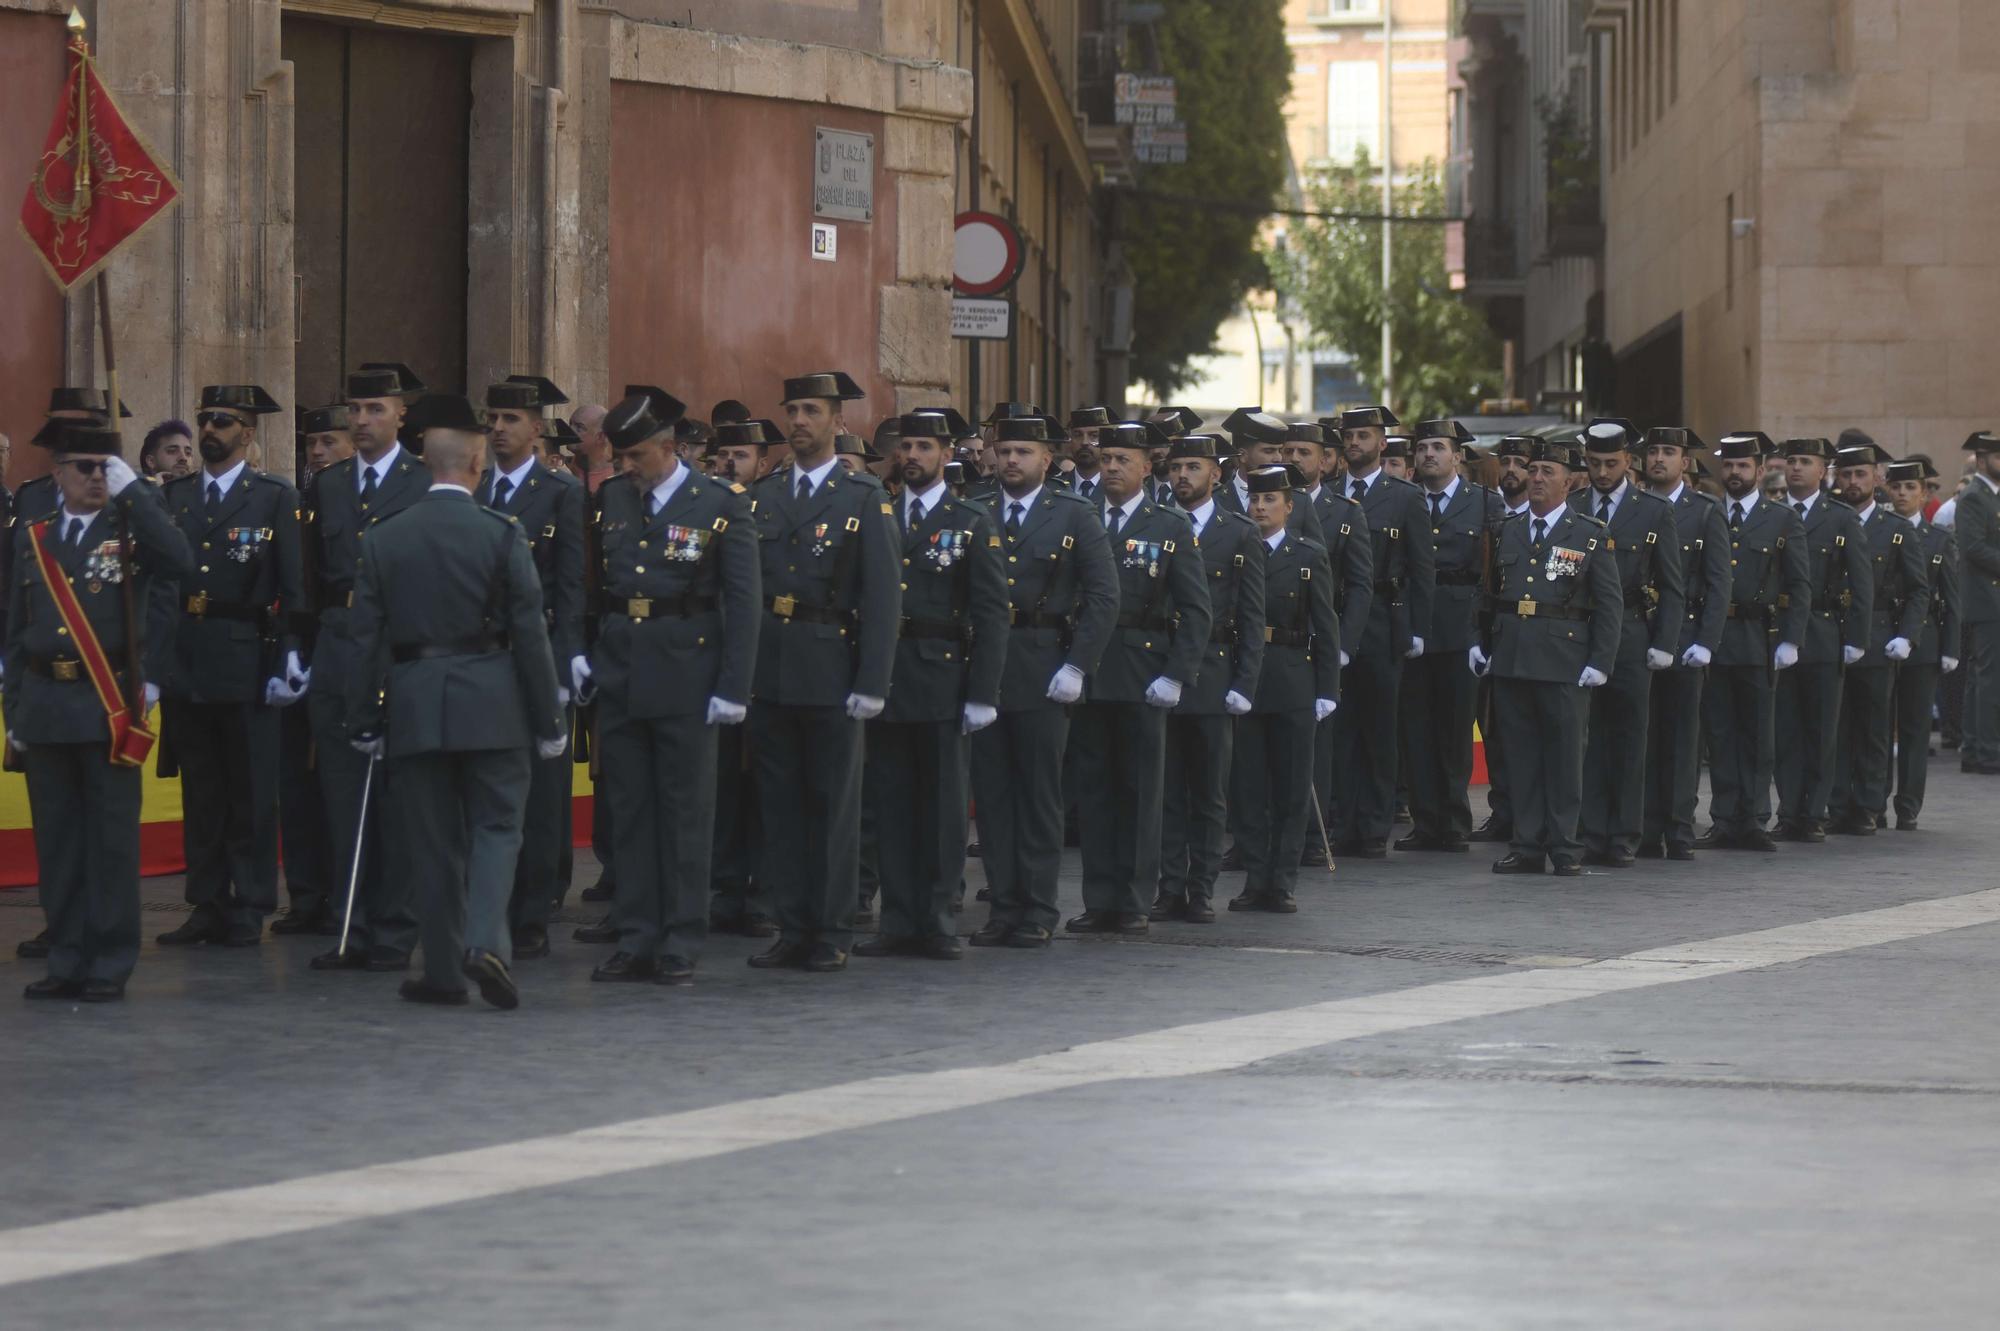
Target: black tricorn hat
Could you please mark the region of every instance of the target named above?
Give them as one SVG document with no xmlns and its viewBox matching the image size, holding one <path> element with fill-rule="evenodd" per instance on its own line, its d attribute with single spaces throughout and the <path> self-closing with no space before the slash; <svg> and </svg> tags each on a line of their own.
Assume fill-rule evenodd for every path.
<svg viewBox="0 0 2000 1331">
<path fill-rule="evenodd" d="M 1192 410 L 1183 406 L 1167 406 L 1154 411 L 1147 419 L 1159 425 L 1172 437 L 1199 430 L 1204 420 Z"/>
<path fill-rule="evenodd" d="M 989 426 L 998 424 L 1003 421 L 1034 417 L 1041 418 L 1045 415 L 1033 404 L 1023 402 L 997 401 L 992 410 L 982 423 Z"/>
<path fill-rule="evenodd" d="M 1222 423 L 1222 430 L 1240 442 L 1244 440 L 1263 443 L 1283 443 L 1289 436 L 1289 427 L 1283 420 L 1256 407 L 1244 407 L 1233 411 Z"/>
<path fill-rule="evenodd" d="M 1475 437 L 1461 422 L 1452 418 L 1440 418 L 1418 422 L 1411 437 L 1415 440 L 1438 438 L 1448 439 L 1459 444 L 1473 443 Z"/>
<path fill-rule="evenodd" d="M 783 380 L 783 402 L 812 398 L 824 398 L 845 401 L 862 399 L 866 395 L 850 376 L 841 371 L 825 371 Z"/>
<path fill-rule="evenodd" d="M 882 461 L 882 457 L 870 446 L 869 442 L 856 435 L 848 433 L 836 433 L 835 438 L 835 453 L 861 457 L 866 462 Z"/>
<path fill-rule="evenodd" d="M 1386 433 L 1382 456 L 1404 459 L 1410 459 L 1413 455 L 1413 440 L 1410 435 L 1401 433 Z"/>
<path fill-rule="evenodd" d="M 1769 436 L 1760 431 L 1736 431 L 1723 435 L 1718 441 L 1713 451 L 1718 459 L 1761 459 L 1777 451 Z"/>
<path fill-rule="evenodd" d="M 645 390 L 632 393 L 621 400 L 608 411 L 600 426 L 615 451 L 635 446 L 662 434 L 671 433 L 675 422 L 684 414 L 684 405 L 659 390 Z"/>
<path fill-rule="evenodd" d="M 1326 418 L 1321 422 L 1328 425 L 1328 429 L 1342 429 L 1372 427 L 1387 429 L 1391 427 L 1400 426 L 1401 422 L 1387 406 L 1374 405 L 1342 411 L 1337 418 Z"/>
<path fill-rule="evenodd" d="M 1171 443 L 1171 438 L 1162 426 L 1153 421 L 1116 421 L 1110 426 L 1099 430 L 1097 445 L 1100 450 L 1114 448 L 1148 450 L 1158 447 L 1168 447 Z"/>
<path fill-rule="evenodd" d="M 358 369 L 348 374 L 346 379 L 347 397 L 351 400 L 355 399 L 416 396 L 427 391 L 423 383 L 407 365 L 397 362 L 362 362 Z"/>
<path fill-rule="evenodd" d="M 739 423 L 753 419 L 750 410 L 742 401 L 734 399 L 723 399 L 715 404 L 711 410 L 709 420 L 717 426 L 727 423 Z"/>
<path fill-rule="evenodd" d="M 886 455 L 894 450 L 903 437 L 901 415 L 887 416 L 877 424 L 872 437 L 873 446 Z M 941 431 L 945 427 L 941 418 L 933 418 L 938 420 L 938 427 Z"/>
<path fill-rule="evenodd" d="M 698 443 L 706 445 L 713 437 L 713 430 L 709 422 L 690 416 L 683 416 L 673 424 L 673 433 L 677 443 Z"/>
<path fill-rule="evenodd" d="M 1304 488 L 1305 480 L 1302 472 L 1290 463 L 1254 468 L 1242 474 L 1248 493 L 1281 493 Z"/>
<path fill-rule="evenodd" d="M 566 421 L 559 417 L 551 417 L 545 424 L 544 437 L 554 449 L 573 449 L 581 444 L 581 435 Z"/>
<path fill-rule="evenodd" d="M 942 411 L 920 411 L 906 414 L 898 418 L 891 418 L 882 423 L 885 428 L 893 422 L 897 427 L 897 438 L 928 438 L 946 440 L 953 438 L 950 425 Z"/>
<path fill-rule="evenodd" d="M 936 417 L 942 421 L 947 432 L 946 437 L 956 439 L 977 438 L 977 431 L 953 406 L 920 407 L 907 414 Z"/>
<path fill-rule="evenodd" d="M 1017 417 L 1001 419 L 994 423 L 996 434 L 996 442 L 1018 442 L 1027 441 L 1047 443 L 1048 439 L 1045 419 L 1036 413 Z"/>
<path fill-rule="evenodd" d="M 272 414 L 280 411 L 282 407 L 259 385 L 208 385 L 200 390 L 199 408 L 220 408 L 236 411 L 248 415 Z"/>
<path fill-rule="evenodd" d="M 114 426 L 94 420 L 65 419 L 48 422 L 30 441 L 55 453 L 95 456 L 108 456 L 122 454 L 120 434 Z"/>
<path fill-rule="evenodd" d="M 300 432 L 308 435 L 332 432 L 345 432 L 351 429 L 348 403 L 342 402 L 305 410 L 300 417 Z"/>
<path fill-rule="evenodd" d="M 622 390 L 624 397 L 641 396 L 652 402 L 655 416 L 667 426 L 679 421 L 686 413 L 686 405 L 663 389 L 651 385 L 637 384 L 626 384 Z"/>
<path fill-rule="evenodd" d="M 1195 458 L 1219 462 L 1226 456 L 1226 447 L 1223 440 L 1214 434 L 1194 432 L 1180 435 L 1172 441 L 1168 454 L 1169 460 Z"/>
<path fill-rule="evenodd" d="M 59 411 L 86 411 L 102 416 L 109 416 L 109 398 L 106 390 L 89 386 L 58 386 L 51 390 L 48 412 L 52 414 Z M 122 418 L 129 418 L 132 413 L 120 400 L 118 414 Z"/>
<path fill-rule="evenodd" d="M 1807 456 L 1831 461 L 1836 454 L 1832 442 L 1823 437 L 1800 437 L 1784 440 L 1777 450 L 1785 456 Z"/>
<path fill-rule="evenodd" d="M 1631 451 L 1638 446 L 1639 432 L 1632 422 L 1624 418 L 1607 417 L 1593 419 L 1583 428 L 1584 451 L 1602 455 Z"/>
<path fill-rule="evenodd" d="M 1288 423 L 1286 437 L 1288 442 L 1306 442 L 1326 446 L 1326 436 L 1324 427 L 1316 421 L 1296 421 Z"/>
<path fill-rule="evenodd" d="M 1929 463 L 1921 459 L 1905 459 L 1889 463 L 1885 471 L 1885 480 L 1893 482 L 1915 481 L 1920 482 L 1936 476 L 1936 471 Z"/>
<path fill-rule="evenodd" d="M 1085 406 L 1071 409 L 1067 421 L 1067 429 L 1082 429 L 1103 427 L 1113 424 L 1108 408 L 1101 406 Z"/>
<path fill-rule="evenodd" d="M 714 428 L 713 447 L 740 446 L 767 447 L 783 443 L 785 437 L 771 420 L 764 418 L 754 418 L 745 420 L 720 422 Z"/>
<path fill-rule="evenodd" d="M 1516 436 L 1503 441 L 1503 445 L 1512 442 L 1518 446 L 1509 455 L 1522 457 L 1529 462 L 1553 462 L 1571 469 L 1580 467 L 1580 450 L 1572 444 L 1561 439 Z"/>
<path fill-rule="evenodd" d="M 510 375 L 502 382 L 491 385 L 486 389 L 485 404 L 488 409 L 509 409 L 531 411 L 567 403 L 569 398 L 547 378 L 527 375 Z"/>
<path fill-rule="evenodd" d="M 1694 452 L 1707 447 L 1696 432 L 1686 427 L 1668 426 L 1656 426 L 1645 432 L 1640 447 L 1647 448 L 1658 446 L 1679 448 L 1685 452 Z"/>
<path fill-rule="evenodd" d="M 483 433 L 486 427 L 482 414 L 465 396 L 456 394 L 428 394 L 411 407 L 406 418 L 405 427 L 412 435 L 419 435 L 431 429 L 446 429 L 478 433 Z"/>
<path fill-rule="evenodd" d="M 1496 458 L 1511 457 L 1531 460 L 1534 456 L 1534 447 L 1541 441 L 1531 436 L 1515 435 L 1503 436 L 1493 448 L 1492 456 Z"/>
<path fill-rule="evenodd" d="M 1969 435 L 1962 446 L 1962 450 L 1979 454 L 2000 450 L 2000 436 L 1991 431 L 1975 431 Z"/>
<path fill-rule="evenodd" d="M 1872 442 L 1864 444 L 1838 448 L 1835 457 L 1835 467 L 1846 467 L 1885 464 L 1894 461 L 1893 456 L 1880 446 Z"/>
</svg>

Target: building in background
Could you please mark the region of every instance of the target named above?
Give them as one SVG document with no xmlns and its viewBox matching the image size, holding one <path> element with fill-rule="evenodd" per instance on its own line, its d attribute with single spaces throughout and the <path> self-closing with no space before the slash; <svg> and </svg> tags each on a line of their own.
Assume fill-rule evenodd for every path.
<svg viewBox="0 0 2000 1331">
<path fill-rule="evenodd" d="M 2000 6 L 1980 0 L 1459 0 L 1454 25 L 1464 115 L 1453 147 L 1464 168 L 1464 291 L 1522 351 L 1524 396 L 1579 389 L 1593 406 L 1649 423 L 1685 422 L 1707 436 L 1753 425 L 1779 438 L 1862 427 L 1891 449 L 1946 450 L 2000 415 L 2000 383 L 1987 366 L 2000 322 L 2000 256 L 1990 242 L 1990 218 L 2000 197 Z"/>
<path fill-rule="evenodd" d="M 972 204 L 1012 218 L 1024 241 L 1012 337 L 979 350 L 981 398 L 1123 399 L 1114 262 L 1101 233 L 1100 179 L 1128 150 L 1129 133 L 1082 116 L 1080 98 L 1118 69 L 1120 8 L 1106 0 L 633 0 L 613 8 L 571 0 L 459 0 L 434 6 L 337 0 L 162 0 L 140 6 L 83 3 L 103 78 L 184 189 L 181 203 L 109 266 L 122 392 L 138 423 L 186 413 L 201 383 L 258 381 L 288 408 L 334 399 L 346 368 L 366 359 L 404 359 L 434 388 L 474 390 L 513 371 L 546 372 L 580 401 L 604 401 L 628 382 L 661 383 L 701 412 L 725 396 L 775 415 L 781 377 L 832 365 L 852 372 L 867 391 L 856 426 L 920 403 L 967 400 L 974 353 L 951 336 L 953 216 Z M 0 433 L 32 435 L 52 383 L 99 381 L 86 288 L 64 303 L 19 241 L 0 245 Z M 0 185 L 24 192 L 65 71 L 63 7 L 46 0 L 0 0 L 0 112 L 17 131 L 0 144 Z M 22 447 L 16 472 L 41 463 Z"/>
</svg>

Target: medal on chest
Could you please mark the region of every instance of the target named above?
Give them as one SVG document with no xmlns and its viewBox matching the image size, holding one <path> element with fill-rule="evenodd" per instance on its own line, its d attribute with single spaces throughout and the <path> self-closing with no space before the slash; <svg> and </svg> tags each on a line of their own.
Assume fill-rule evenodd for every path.
<svg viewBox="0 0 2000 1331">
<path fill-rule="evenodd" d="M 113 540 L 102 543 L 87 555 L 79 575 L 87 582 L 89 591 L 96 592 L 106 583 L 121 584 L 124 577 L 125 562 L 120 542 Z"/>
<path fill-rule="evenodd" d="M 664 559 L 675 562 L 697 562 L 701 559 L 710 535 L 709 530 L 671 524 L 664 529 L 662 536 L 665 548 Z"/>
<path fill-rule="evenodd" d="M 1145 569 L 1149 577 L 1157 577 L 1159 573 L 1159 563 L 1163 550 L 1162 543 L 1128 539 L 1123 544 L 1120 567 L 1130 570 Z"/>
<path fill-rule="evenodd" d="M 247 528 L 230 528 L 226 534 L 226 557 L 240 564 L 246 564 L 263 550 L 273 534 L 271 529 Z"/>
<path fill-rule="evenodd" d="M 1550 581 L 1577 576 L 1585 557 L 1585 551 L 1556 547 L 1549 551 L 1545 566 L 1545 575 Z"/>
<path fill-rule="evenodd" d="M 939 571 L 947 570 L 964 557 L 971 533 L 958 530 L 944 530 L 933 533 L 929 539 L 923 552 L 926 562 Z"/>
</svg>

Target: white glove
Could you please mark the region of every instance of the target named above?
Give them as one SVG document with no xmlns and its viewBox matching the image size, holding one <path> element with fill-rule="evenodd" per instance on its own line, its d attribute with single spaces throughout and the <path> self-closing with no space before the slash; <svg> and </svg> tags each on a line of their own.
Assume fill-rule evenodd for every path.
<svg viewBox="0 0 2000 1331">
<path fill-rule="evenodd" d="M 106 458 L 104 468 L 109 494 L 115 497 L 138 478 L 128 463 L 120 456 L 112 455 Z"/>
<path fill-rule="evenodd" d="M 386 748 L 384 737 L 378 735 L 368 739 L 350 738 L 349 743 L 353 749 L 372 759 L 379 759 L 384 755 Z"/>
<path fill-rule="evenodd" d="M 567 749 L 569 741 L 569 734 L 565 732 L 553 738 L 535 741 L 538 757 L 542 760 L 552 760 L 561 756 Z"/>
<path fill-rule="evenodd" d="M 1692 644 L 1681 655 L 1681 665 L 1690 668 L 1705 668 L 1711 664 L 1712 656 L 1710 649 L 1700 644 Z"/>
<path fill-rule="evenodd" d="M 557 690 L 557 696 L 558 706 L 565 708 L 568 706 L 572 695 L 570 689 L 559 686 Z"/>
<path fill-rule="evenodd" d="M 1949 674 L 1955 671 L 1959 665 L 1959 658 L 1951 656 L 1940 656 L 1940 666 L 1942 674 Z"/>
<path fill-rule="evenodd" d="M 1420 637 L 1413 636 L 1411 640 L 1411 647 L 1406 653 L 1406 659 L 1414 659 L 1422 655 L 1424 651 L 1424 640 Z"/>
<path fill-rule="evenodd" d="M 1315 700 L 1314 705 L 1315 722 L 1322 722 L 1335 713 L 1338 704 L 1336 700 L 1320 698 Z"/>
<path fill-rule="evenodd" d="M 880 716 L 886 705 L 886 700 L 858 693 L 849 693 L 845 703 L 846 714 L 851 718 L 865 721 Z"/>
<path fill-rule="evenodd" d="M 1340 665 L 1343 669 L 1347 668 L 1350 664 L 1351 659 L 1350 655 L 1346 650 L 1342 650 L 1339 655 L 1340 659 Z"/>
<path fill-rule="evenodd" d="M 282 678 L 273 677 L 267 681 L 264 693 L 264 704 L 268 707 L 285 707 L 294 704 L 304 696 L 303 688 L 295 687 Z"/>
<path fill-rule="evenodd" d="M 12 730 L 6 732 L 6 745 L 17 754 L 22 754 L 26 752 L 26 747 L 17 740 Z"/>
<path fill-rule="evenodd" d="M 1252 702 L 1236 691 L 1232 689 L 1225 694 L 1225 711 L 1232 716 L 1239 716 L 1247 714 L 1252 710 L 1253 706 Z"/>
<path fill-rule="evenodd" d="M 309 685 L 312 671 L 303 666 L 296 650 L 287 653 L 284 675 L 286 681 L 295 693 L 303 696 Z"/>
<path fill-rule="evenodd" d="M 1180 683 L 1162 676 L 1151 682 L 1145 693 L 1145 700 L 1148 704 L 1165 709 L 1169 709 L 1177 705 L 1180 699 L 1182 688 Z"/>
<path fill-rule="evenodd" d="M 1649 648 L 1646 654 L 1647 668 L 1653 672 L 1670 668 L 1674 662 L 1672 655 L 1662 650 Z"/>
<path fill-rule="evenodd" d="M 963 706 L 961 728 L 962 734 L 970 735 L 991 725 L 998 718 L 997 708 L 990 704 L 967 701 Z"/>
<path fill-rule="evenodd" d="M 1846 644 L 1842 649 L 1843 659 L 1843 664 L 1850 666 L 1862 659 L 1866 653 L 1866 649 Z"/>
<path fill-rule="evenodd" d="M 1084 674 L 1073 665 L 1065 664 L 1053 676 L 1046 693 L 1048 699 L 1064 704 L 1075 703 L 1082 697 Z"/>
<path fill-rule="evenodd" d="M 711 696 L 708 703 L 706 725 L 733 725 L 742 723 L 747 718 L 747 705 L 729 701 L 717 696 Z"/>
<path fill-rule="evenodd" d="M 1578 685 L 1584 688 L 1594 688 L 1599 687 L 1608 682 L 1608 676 L 1594 667 L 1586 666 L 1579 678 Z"/>
<path fill-rule="evenodd" d="M 1773 658 L 1774 669 L 1781 671 L 1796 665 L 1798 661 L 1798 649 L 1796 645 L 1788 642 L 1782 642 L 1776 646 Z"/>
<path fill-rule="evenodd" d="M 158 702 L 161 695 L 159 688 L 156 684 L 148 682 L 143 685 L 143 710 L 149 713 Z"/>
<path fill-rule="evenodd" d="M 588 697 L 593 674 L 588 660 L 582 655 L 575 655 L 570 662 L 572 695 L 580 700 Z"/>
<path fill-rule="evenodd" d="M 1468 649 L 1468 659 L 1469 667 L 1474 675 L 1484 677 L 1490 667 L 1490 659 L 1485 651 L 1480 647 L 1476 645 Z"/>
<path fill-rule="evenodd" d="M 1901 662 L 1909 658 L 1912 653 L 1912 646 L 1908 639 L 1900 636 L 1890 640 L 1884 647 L 1884 655 L 1891 661 Z"/>
</svg>

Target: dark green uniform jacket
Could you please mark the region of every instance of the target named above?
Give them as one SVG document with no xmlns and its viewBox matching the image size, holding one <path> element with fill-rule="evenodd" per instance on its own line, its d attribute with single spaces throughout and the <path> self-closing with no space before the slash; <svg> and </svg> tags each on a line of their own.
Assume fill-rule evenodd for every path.
<svg viewBox="0 0 2000 1331">
<path fill-rule="evenodd" d="M 526 538 L 542 590 L 544 614 L 559 675 L 567 679 L 569 660 L 583 652 L 584 518 L 587 500 L 584 484 L 565 470 L 551 470 L 536 459 L 518 488 L 512 490 L 498 510 L 517 520 Z M 489 465 L 475 493 L 481 503 L 492 505 L 497 472 Z"/>
<path fill-rule="evenodd" d="M 1000 705 L 1003 712 L 1048 709 L 1060 706 L 1046 697 L 1053 675 L 1066 663 L 1088 676 L 1096 670 L 1114 630 L 1119 610 L 1118 578 L 1094 505 L 1044 487 L 1032 496 L 1022 512 L 1018 533 L 1006 532 L 1007 517 L 1015 502 L 1003 493 L 992 511 L 1001 528 L 1013 624 L 1003 668 Z"/>
<path fill-rule="evenodd" d="M 1813 500 L 1803 518 L 1803 543 L 1807 551 L 1812 591 L 1802 639 L 1798 643 L 1801 665 L 1841 664 L 1846 645 L 1866 650 L 1872 611 L 1873 581 L 1869 575 L 1866 547 L 1855 510 L 1830 494 L 1823 493 Z M 1796 512 L 1796 502 L 1788 497 L 1784 502 Z"/>
<path fill-rule="evenodd" d="M 1496 573 L 1497 599 L 1492 631 L 1491 671 L 1496 677 L 1575 685 L 1587 666 L 1609 675 L 1616 662 L 1623 604 L 1613 552 L 1606 547 L 1605 528 L 1593 518 L 1563 507 L 1549 516 L 1545 540 L 1539 548 L 1532 543 L 1532 511 L 1507 519 L 1500 538 Z"/>
<path fill-rule="evenodd" d="M 1673 504 L 1682 557 L 1685 607 L 1680 639 L 1681 649 L 1698 644 L 1709 649 L 1711 656 L 1720 643 L 1726 621 L 1732 581 L 1728 529 L 1719 504 L 1713 498 L 1685 483 Z"/>
<path fill-rule="evenodd" d="M 1265 587 L 1267 641 L 1252 705 L 1257 713 L 1310 712 L 1316 699 L 1339 700 L 1341 627 L 1334 611 L 1334 581 L 1324 548 L 1309 538 L 1288 533 L 1275 551 L 1266 546 Z"/>
<path fill-rule="evenodd" d="M 1211 617 L 1201 556 L 1185 513 L 1141 498 L 1115 536 L 1107 536 L 1119 586 L 1117 629 L 1089 683 L 1088 701 L 1140 703 L 1153 680 L 1164 677 L 1180 683 L 1184 690 L 1194 682 L 1209 637 Z M 1096 515 L 1101 525 L 1106 513 L 1100 498 Z"/>
<path fill-rule="evenodd" d="M 1928 569 L 1919 534 L 1885 505 L 1877 503 L 1861 524 L 1871 571 L 1873 591 L 1867 645 L 1868 653 L 1856 666 L 1887 665 L 1883 650 L 1887 642 L 1900 636 L 1915 646 L 1927 616 L 1930 598 Z"/>
<path fill-rule="evenodd" d="M 1720 648 L 1714 651 L 1713 664 L 1720 666 L 1768 666 L 1774 645 L 1800 642 L 1805 632 L 1811 596 L 1809 560 L 1802 537 L 1803 525 L 1790 507 L 1758 498 L 1746 511 L 1740 530 L 1730 530 L 1732 573 L 1730 604 Z M 1731 509 L 1742 501 L 1725 498 L 1722 502 L 1726 526 Z"/>
<path fill-rule="evenodd" d="M 1626 619 L 1625 631 L 1634 637 L 1624 650 L 1625 662 L 1637 670 L 1645 669 L 1644 653 L 1653 649 L 1677 656 L 1685 607 L 1684 584 L 1679 536 L 1672 508 L 1666 501 L 1627 481 L 1624 495 L 1612 513 L 1604 541 L 1617 564 Z M 1595 514 L 1601 497 L 1593 488 L 1586 488 L 1568 501 L 1575 512 Z"/>
<path fill-rule="evenodd" d="M 203 471 L 168 482 L 161 491 L 169 514 L 191 547 L 195 567 L 179 581 L 177 607 L 180 614 L 168 676 L 158 681 L 165 695 L 197 702 L 261 702 L 266 681 L 282 672 L 286 652 L 299 647 L 289 619 L 303 607 L 298 494 L 289 483 L 245 466 L 214 509 L 206 501 L 209 476 Z"/>
<path fill-rule="evenodd" d="M 952 497 L 943 487 L 931 497 L 921 521 L 900 534 L 902 626 L 895 657 L 894 682 L 882 720 L 893 722 L 957 722 L 966 701 L 997 706 L 1009 635 L 1008 591 L 1001 538 L 989 514 L 978 504 Z M 907 508 L 907 495 L 893 501 L 900 511 Z"/>
<path fill-rule="evenodd" d="M 1202 655 L 1197 678 L 1184 690 L 1175 715 L 1226 715 L 1225 696 L 1232 691 L 1254 702 L 1264 649 L 1266 549 L 1254 522 L 1217 504 L 1204 530 L 1197 538 L 1207 583 L 1211 615 L 1210 639 Z"/>
</svg>

